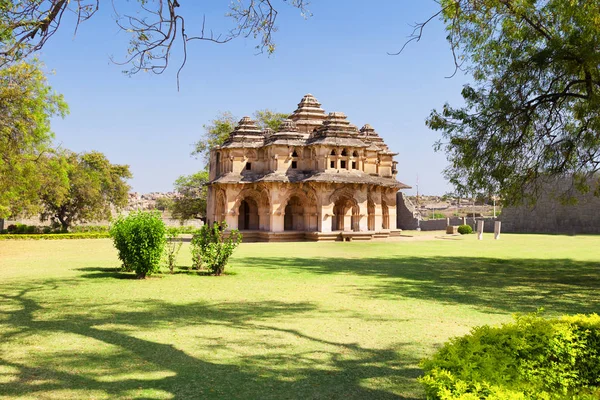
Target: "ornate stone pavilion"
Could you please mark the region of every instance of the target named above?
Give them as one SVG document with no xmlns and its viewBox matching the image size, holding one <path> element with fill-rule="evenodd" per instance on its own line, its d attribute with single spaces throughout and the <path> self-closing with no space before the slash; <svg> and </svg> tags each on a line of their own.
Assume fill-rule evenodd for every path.
<svg viewBox="0 0 600 400">
<path fill-rule="evenodd" d="M 306 94 L 291 117 L 283 121 L 277 133 L 269 129 L 262 131 L 248 116 L 242 119 L 223 145 L 212 150 L 210 154 L 207 216 L 208 222 L 226 221 L 229 228 L 244 231 L 244 241 L 297 240 L 345 240 L 382 238 L 399 234 L 396 228 L 396 192 L 409 186 L 396 181 L 396 162 L 392 159 L 397 154 L 390 151 L 380 136 L 367 124 L 359 130 L 348 122 L 346 116 L 340 112 L 325 113 L 320 104 L 312 95 Z"/>
</svg>

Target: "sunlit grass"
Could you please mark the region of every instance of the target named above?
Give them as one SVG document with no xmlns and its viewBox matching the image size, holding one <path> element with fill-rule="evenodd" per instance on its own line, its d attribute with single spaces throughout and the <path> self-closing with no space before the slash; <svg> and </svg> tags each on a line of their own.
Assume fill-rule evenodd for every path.
<svg viewBox="0 0 600 400">
<path fill-rule="evenodd" d="M 221 277 L 199 276 L 182 270 L 140 281 L 117 272 L 118 261 L 110 240 L 0 241 L 0 397 L 42 399 L 122 398 L 149 399 L 175 398 L 272 399 L 354 398 L 377 399 L 420 398 L 424 395 L 416 380 L 419 360 L 452 336 L 464 334 L 474 325 L 508 321 L 514 312 L 530 312 L 544 306 L 548 314 L 600 312 L 600 237 L 576 236 L 503 235 L 498 242 L 487 234 L 482 242 L 470 237 L 403 242 L 243 244 L 236 253 L 227 275 Z M 177 264 L 190 266 L 189 248 L 185 244 Z"/>
</svg>

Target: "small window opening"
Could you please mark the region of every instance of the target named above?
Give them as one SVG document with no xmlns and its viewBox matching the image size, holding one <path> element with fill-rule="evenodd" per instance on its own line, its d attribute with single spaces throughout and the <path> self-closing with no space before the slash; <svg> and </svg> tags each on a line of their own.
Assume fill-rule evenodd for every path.
<svg viewBox="0 0 600 400">
<path fill-rule="evenodd" d="M 346 162 L 345 160 L 341 160 L 341 169 L 345 169 L 346 167 Z"/>
<path fill-rule="evenodd" d="M 357 161 L 352 161 L 352 166 L 351 164 L 352 169 L 357 169 L 356 162 Z"/>
<path fill-rule="evenodd" d="M 292 161 L 291 166 L 292 169 L 296 169 L 297 167 L 297 161 Z"/>
<path fill-rule="evenodd" d="M 298 157 L 298 155 L 295 149 L 292 154 L 292 157 Z"/>
<path fill-rule="evenodd" d="M 330 154 L 330 155 L 335 156 L 336 154 L 335 150 L 332 150 Z"/>
<path fill-rule="evenodd" d="M 249 162 L 247 162 L 245 168 L 247 170 L 251 170 L 251 165 L 253 165 Z"/>
<path fill-rule="evenodd" d="M 359 155 L 357 151 L 354 151 L 353 153 L 353 157 L 358 157 Z"/>
<path fill-rule="evenodd" d="M 330 161 L 330 168 L 335 168 L 335 161 Z"/>
<path fill-rule="evenodd" d="M 347 156 L 347 152 L 346 149 L 343 149 L 341 155 L 343 156 Z"/>
</svg>

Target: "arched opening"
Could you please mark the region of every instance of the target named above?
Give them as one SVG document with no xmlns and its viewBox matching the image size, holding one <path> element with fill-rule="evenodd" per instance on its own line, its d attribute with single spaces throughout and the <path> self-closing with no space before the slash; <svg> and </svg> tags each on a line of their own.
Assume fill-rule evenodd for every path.
<svg viewBox="0 0 600 400">
<path fill-rule="evenodd" d="M 353 153 L 353 157 L 358 157 L 359 155 L 357 151 L 355 150 Z"/>
<path fill-rule="evenodd" d="M 341 156 L 347 156 L 347 150 L 345 149 L 343 149 L 341 153 Z"/>
<path fill-rule="evenodd" d="M 259 219 L 258 208 L 257 204 L 252 198 L 247 198 L 242 200 L 239 207 L 238 222 L 238 230 L 259 230 Z"/>
<path fill-rule="evenodd" d="M 330 154 L 331 156 L 335 156 L 336 154 L 336 153 L 335 149 L 333 149 Z"/>
<path fill-rule="evenodd" d="M 387 205 L 383 200 L 382 203 L 382 228 L 385 229 L 389 229 L 389 210 Z"/>
<path fill-rule="evenodd" d="M 359 207 L 353 199 L 347 198 L 346 197 L 338 200 L 334 203 L 332 222 L 332 231 L 359 231 Z"/>
<path fill-rule="evenodd" d="M 368 230 L 371 231 L 375 231 L 375 207 L 374 203 L 370 198 L 367 205 L 368 217 L 367 224 L 368 222 Z"/>
<path fill-rule="evenodd" d="M 292 196 L 289 200 L 285 208 L 284 215 L 284 231 L 301 231 L 305 230 L 304 221 L 304 209 L 302 204 L 300 200 L 297 196 Z"/>
</svg>

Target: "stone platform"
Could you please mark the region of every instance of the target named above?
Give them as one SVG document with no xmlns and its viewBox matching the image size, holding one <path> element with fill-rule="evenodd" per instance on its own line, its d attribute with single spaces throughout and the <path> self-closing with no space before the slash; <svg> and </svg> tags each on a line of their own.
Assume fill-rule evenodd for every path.
<svg viewBox="0 0 600 400">
<path fill-rule="evenodd" d="M 291 242 L 314 241 L 326 241 L 330 242 L 337 241 L 363 241 L 385 239 L 392 237 L 397 237 L 401 236 L 402 230 L 385 230 L 377 232 L 371 231 L 360 232 L 346 231 L 337 231 L 324 233 L 318 232 L 291 231 L 277 232 L 273 232 L 254 230 L 242 230 L 243 242 Z"/>
</svg>

